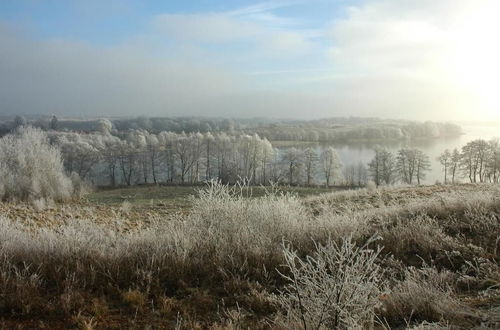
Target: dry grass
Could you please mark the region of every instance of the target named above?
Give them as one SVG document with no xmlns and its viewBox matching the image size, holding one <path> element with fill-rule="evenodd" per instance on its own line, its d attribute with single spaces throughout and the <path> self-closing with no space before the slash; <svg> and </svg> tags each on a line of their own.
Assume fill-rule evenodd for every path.
<svg viewBox="0 0 500 330">
<path fill-rule="evenodd" d="M 385 268 L 387 291 L 381 298 L 384 303 L 375 309 L 376 320 L 388 327 L 408 326 L 420 329 L 446 327 L 496 326 L 500 298 L 499 240 L 500 196 L 497 187 L 488 185 L 440 186 L 345 192 L 304 199 L 291 195 L 276 193 L 261 197 L 249 198 L 240 190 L 214 184 L 190 201 L 192 208 L 189 213 L 171 213 L 154 208 L 95 206 L 84 204 L 50 206 L 42 210 L 15 204 L 0 204 L 3 216 L 0 221 L 0 327 L 8 328 L 17 321 L 36 329 L 41 322 L 52 327 L 142 328 L 146 325 L 162 328 L 264 329 L 274 327 L 282 311 L 270 298 L 285 288 L 287 281 L 279 273 L 290 276 L 290 269 L 284 266 L 283 240 L 290 242 L 301 260 L 316 253 L 318 244 L 340 243 L 344 237 L 350 236 L 354 245 L 360 247 L 375 233 L 384 239 L 372 246 L 383 250 L 373 266 Z"/>
</svg>

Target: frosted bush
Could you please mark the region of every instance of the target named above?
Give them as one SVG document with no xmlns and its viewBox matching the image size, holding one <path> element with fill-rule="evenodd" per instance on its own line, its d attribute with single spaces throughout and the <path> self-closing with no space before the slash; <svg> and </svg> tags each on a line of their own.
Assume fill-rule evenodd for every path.
<svg viewBox="0 0 500 330">
<path fill-rule="evenodd" d="M 362 246 L 357 246 L 351 238 L 344 238 L 340 244 L 330 239 L 325 245 L 316 244 L 316 250 L 314 254 L 303 259 L 294 251 L 290 245 L 285 245 L 283 249 L 288 273 L 282 275 L 289 283 L 280 296 L 276 296 L 276 302 L 286 312 L 284 324 L 286 328 L 318 329 L 361 328 L 373 325 L 374 310 L 379 301 L 381 290 L 384 284 L 381 267 L 376 264 L 376 260 L 382 248 L 370 249 L 369 245 L 377 239 L 373 237 Z"/>
<path fill-rule="evenodd" d="M 277 251 L 283 237 L 302 236 L 304 228 L 306 228 L 309 215 L 300 199 L 292 195 L 274 193 L 258 198 L 248 198 L 244 196 L 245 192 L 249 194 L 248 187 L 236 188 L 213 182 L 205 189 L 199 192 L 199 197 L 193 200 L 192 211 L 187 220 L 192 226 L 201 229 L 205 240 L 209 240 L 217 246 L 217 252 L 223 254 L 237 249 L 244 251 L 259 253 L 268 253 L 272 247 Z"/>
<path fill-rule="evenodd" d="M 40 130 L 30 127 L 20 127 L 16 133 L 10 134 L 0 139 L 0 173 L 2 184 L 0 191 L 2 200 L 17 200 L 30 201 L 42 199 L 60 201 L 69 199 L 73 192 L 71 180 L 65 175 L 60 153 L 58 149 L 49 145 L 46 134 Z"/>
</svg>

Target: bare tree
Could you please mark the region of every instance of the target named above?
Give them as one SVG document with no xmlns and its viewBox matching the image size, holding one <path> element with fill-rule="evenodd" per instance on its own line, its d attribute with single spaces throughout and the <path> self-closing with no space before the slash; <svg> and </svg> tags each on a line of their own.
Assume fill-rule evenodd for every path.
<svg viewBox="0 0 500 330">
<path fill-rule="evenodd" d="M 320 156 L 322 169 L 325 178 L 326 186 L 329 187 L 332 179 L 336 177 L 340 177 L 342 166 L 340 159 L 335 149 L 331 147 L 324 148 Z"/>
<path fill-rule="evenodd" d="M 151 168 L 151 175 L 154 183 L 157 184 L 158 182 L 158 171 L 160 163 L 160 144 L 159 140 L 157 136 L 153 134 L 146 134 L 146 158 L 144 166 Z"/>
<path fill-rule="evenodd" d="M 285 163 L 288 170 L 288 181 L 291 185 L 298 182 L 300 173 L 303 167 L 303 155 L 298 149 L 294 148 L 288 148 L 284 153 L 281 160 Z"/>
<path fill-rule="evenodd" d="M 132 185 L 132 179 L 136 171 L 137 154 L 133 147 L 126 142 L 122 140 L 118 147 L 118 164 L 121 171 L 122 177 L 124 181 L 128 186 Z"/>
<path fill-rule="evenodd" d="M 116 173 L 118 164 L 118 160 L 120 152 L 119 151 L 119 141 L 107 141 L 103 150 L 103 155 L 102 159 L 104 163 L 111 186 L 115 186 L 117 183 L 117 177 Z"/>
<path fill-rule="evenodd" d="M 457 148 L 455 148 L 452 153 L 451 156 L 450 162 L 450 166 L 452 178 L 452 184 L 456 183 L 455 182 L 456 175 L 460 165 L 461 159 L 462 156 Z"/>
<path fill-rule="evenodd" d="M 179 163 L 179 166 L 181 181 L 183 184 L 185 182 L 186 176 L 189 171 L 196 161 L 195 155 L 195 151 L 196 145 L 195 137 L 184 135 L 174 141 L 173 146 L 173 151 Z"/>
<path fill-rule="evenodd" d="M 394 155 L 390 152 L 384 149 L 378 148 L 375 151 L 375 156 L 369 164 L 369 169 L 370 175 L 373 180 L 377 186 L 384 184 L 388 185 L 393 184 L 396 180 L 396 163 Z"/>
<path fill-rule="evenodd" d="M 262 144 L 262 155 L 261 162 L 262 160 L 261 170 L 261 183 L 265 185 L 268 184 L 268 173 L 269 173 L 271 169 L 268 169 L 271 165 L 273 158 L 275 154 L 275 151 L 271 144 L 268 140 L 264 138 Z"/>
<path fill-rule="evenodd" d="M 500 175 L 500 140 L 494 139 L 488 142 L 489 149 L 488 154 L 489 156 L 487 162 L 487 177 L 489 182 L 498 183 Z"/>
<path fill-rule="evenodd" d="M 479 178 L 479 182 L 484 182 L 485 176 L 486 161 L 488 156 L 488 144 L 485 140 L 477 139 L 466 144 L 462 149 L 461 166 L 464 173 L 468 177 L 470 181 L 476 183 Z"/>
<path fill-rule="evenodd" d="M 444 174 L 444 182 L 445 184 L 448 183 L 448 172 L 450 167 L 452 163 L 452 153 L 447 149 L 436 159 L 439 161 L 443 168 Z"/>
<path fill-rule="evenodd" d="M 206 173 L 205 174 L 205 178 L 208 182 L 212 177 L 211 167 L 212 147 L 215 142 L 215 138 L 210 132 L 206 132 L 204 137 L 205 151 L 205 161 L 206 159 L 205 165 L 205 169 Z"/>
<path fill-rule="evenodd" d="M 304 150 L 304 164 L 306 176 L 306 181 L 307 185 L 311 185 L 313 183 L 317 168 L 318 157 L 317 153 L 315 149 L 309 147 Z"/>
<path fill-rule="evenodd" d="M 426 173 L 430 171 L 431 170 L 431 166 L 430 161 L 428 156 L 420 150 L 416 150 L 416 174 L 417 184 L 421 185 L 421 181 L 425 180 L 426 174 Z"/>
<path fill-rule="evenodd" d="M 367 169 L 364 163 L 360 161 L 357 166 L 356 172 L 357 176 L 358 187 L 361 187 L 366 185 L 368 180 L 368 176 Z"/>
<path fill-rule="evenodd" d="M 417 149 L 403 148 L 398 151 L 396 159 L 396 168 L 398 172 L 400 178 L 402 182 L 408 184 L 412 184 L 414 178 L 416 174 L 417 166 Z"/>
</svg>

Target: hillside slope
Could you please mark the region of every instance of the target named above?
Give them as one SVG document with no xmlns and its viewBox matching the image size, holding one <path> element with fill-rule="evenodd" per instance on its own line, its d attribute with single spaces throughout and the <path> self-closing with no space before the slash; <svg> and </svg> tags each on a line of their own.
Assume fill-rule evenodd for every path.
<svg viewBox="0 0 500 330">
<path fill-rule="evenodd" d="M 148 216 L 147 206 L 137 210 L 120 207 L 81 205 L 79 209 L 72 209 L 70 205 L 57 205 L 44 211 L 13 204 L 1 204 L 0 238 L 0 328 L 140 328 L 144 327 L 190 329 L 196 328 L 233 329 L 304 328 L 293 319 L 298 315 L 314 323 L 314 301 L 291 311 L 285 310 L 283 302 L 291 304 L 291 297 L 285 294 L 290 280 L 301 274 L 304 263 L 295 270 L 287 266 L 284 252 L 288 247 L 304 262 L 307 256 L 318 256 L 318 246 L 344 246 L 347 237 L 357 247 L 368 247 L 363 253 L 382 249 L 373 264 L 366 268 L 366 274 L 381 269 L 377 282 L 375 302 L 369 319 L 361 319 L 353 307 L 338 314 L 340 327 L 417 328 L 498 328 L 500 324 L 500 189 L 493 185 L 468 185 L 388 188 L 331 193 L 303 198 L 278 192 L 249 199 L 242 190 L 213 184 L 191 200 L 189 212 L 173 213 L 152 211 Z M 345 282 L 344 290 L 356 290 L 356 282 Z M 334 274 L 336 269 L 327 269 L 322 277 Z M 350 267 L 350 261 L 346 260 L 337 267 Z M 321 294 L 314 285 L 306 290 Z M 320 328 L 331 328 L 326 321 Z"/>
</svg>

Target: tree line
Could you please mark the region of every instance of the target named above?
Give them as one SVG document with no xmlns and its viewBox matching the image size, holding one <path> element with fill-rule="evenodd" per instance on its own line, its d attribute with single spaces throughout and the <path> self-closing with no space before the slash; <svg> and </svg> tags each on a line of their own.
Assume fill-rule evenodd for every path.
<svg viewBox="0 0 500 330">
<path fill-rule="evenodd" d="M 164 131 L 156 134 L 140 129 L 133 129 L 123 132 L 112 131 L 112 125 L 109 121 L 101 120 L 98 127 L 99 132 L 87 133 L 48 131 L 50 142 L 60 148 L 67 172 L 77 174 L 83 179 L 98 185 L 128 185 L 153 183 L 194 184 L 214 179 L 230 184 L 245 179 L 251 184 L 267 185 L 271 182 L 295 185 L 344 185 L 354 187 L 364 186 L 371 180 L 377 185 L 391 185 L 399 182 L 406 184 L 422 184 L 431 168 L 430 158 L 419 149 L 404 147 L 394 153 L 382 148 L 376 148 L 374 158 L 366 165 L 362 163 L 343 165 L 334 147 L 297 149 L 293 148 L 274 148 L 268 139 L 255 134 L 216 132 L 179 133 Z M 445 183 L 454 183 L 459 179 L 464 178 L 471 182 L 498 182 L 500 178 L 500 142 L 496 141 L 475 140 L 470 142 L 460 150 L 445 150 L 438 159 L 443 168 Z"/>
<path fill-rule="evenodd" d="M 335 148 L 330 146 L 319 149 L 310 147 L 304 149 L 290 148 L 275 148 L 268 140 L 257 135 L 237 134 L 230 135 L 224 132 L 188 133 L 161 132 L 156 134 L 143 130 L 132 129 L 127 132 L 111 132 L 112 124 L 104 120 L 100 122 L 99 132 L 87 133 L 48 131 L 49 141 L 61 150 L 64 167 L 68 173 L 75 173 L 82 179 L 98 185 L 111 185 L 109 186 L 144 184 L 195 184 L 215 179 L 225 183 L 233 183 L 244 180 L 252 184 L 266 185 L 272 183 L 296 185 L 344 185 L 354 187 L 365 186 L 369 180 L 373 180 L 376 185 L 393 184 L 399 181 L 409 184 L 420 184 L 430 169 L 428 158 L 421 150 L 402 148 L 396 157 L 384 149 L 377 149 L 373 160 L 367 166 L 363 163 L 343 165 Z"/>
<path fill-rule="evenodd" d="M 321 142 L 365 140 L 392 140 L 440 138 L 446 136 L 456 136 L 462 133 L 461 127 L 453 123 L 425 122 L 414 122 L 391 120 L 385 120 L 374 118 L 328 118 L 320 120 L 275 120 L 263 118 L 240 119 L 222 118 L 185 117 L 151 117 L 140 116 L 136 118 L 116 118 L 108 120 L 117 132 L 126 132 L 130 130 L 143 130 L 157 134 L 164 131 L 192 133 L 220 132 L 246 134 L 252 135 L 257 134 L 271 141 L 300 141 Z M 102 119 L 94 119 L 80 120 L 63 118 L 59 119 L 56 115 L 28 118 L 18 115 L 10 121 L 0 121 L 0 134 L 6 134 L 16 128 L 27 124 L 46 130 L 74 131 L 90 133 L 99 129 Z"/>
<path fill-rule="evenodd" d="M 430 159 L 425 153 L 418 149 L 404 147 L 394 153 L 378 147 L 373 158 L 368 164 L 361 163 L 343 165 L 334 147 L 330 146 L 322 148 L 310 147 L 304 149 L 290 148 L 275 148 L 266 138 L 262 138 L 257 134 L 229 134 L 225 132 L 179 133 L 165 131 L 155 134 L 145 130 L 133 129 L 123 132 L 116 131 L 109 120 L 100 120 L 97 132 L 84 133 L 49 130 L 45 132 L 49 144 L 60 152 L 65 172 L 82 180 L 101 186 L 111 186 L 145 184 L 196 184 L 215 179 L 227 184 L 244 180 L 253 185 L 266 185 L 271 183 L 297 185 L 342 185 L 361 188 L 371 181 L 376 185 L 390 185 L 400 182 L 406 184 L 421 184 L 430 170 Z M 500 142 L 496 141 L 474 140 L 459 150 L 445 150 L 438 159 L 443 168 L 445 183 L 454 183 L 463 178 L 471 182 L 500 182 Z M 25 135 L 32 136 L 27 126 L 20 126 Z M 14 135 L 8 135 L 4 139 L 8 145 Z M 4 159 L 9 159 L 10 155 L 4 155 Z"/>
<path fill-rule="evenodd" d="M 472 183 L 498 183 L 500 180 L 500 141 L 497 139 L 487 141 L 483 139 L 477 139 L 469 142 L 460 149 L 456 148 L 452 150 L 447 149 L 442 152 L 437 159 L 441 165 L 444 175 L 443 182 L 453 184 L 458 182 L 461 178 Z M 409 148 L 402 148 L 395 154 L 383 149 L 376 149 L 374 158 L 368 165 L 369 176 L 376 185 L 389 185 L 399 182 L 407 184 L 421 184 L 430 170 L 430 160 L 428 156 L 420 150 Z"/>
<path fill-rule="evenodd" d="M 331 123 L 328 127 L 324 124 L 316 123 L 308 125 L 270 125 L 266 127 L 253 128 L 245 130 L 247 132 L 254 132 L 273 141 L 297 141 L 320 142 L 337 142 L 341 141 L 346 142 L 364 140 L 400 140 L 421 139 L 438 138 L 461 135 L 462 131 L 461 127 L 452 123 L 443 123 L 429 122 L 419 123 L 413 122 L 409 123 L 401 122 L 371 122 L 367 124 L 344 125 Z"/>
<path fill-rule="evenodd" d="M 237 134 L 230 135 L 224 132 L 188 133 L 161 132 L 156 134 L 143 130 L 130 130 L 125 133 L 110 133 L 110 124 L 103 120 L 99 132 L 84 134 L 73 132 L 48 131 L 50 143 L 57 146 L 61 151 L 65 168 L 68 173 L 76 173 L 81 178 L 99 185 L 128 185 L 153 183 L 194 184 L 214 179 L 230 184 L 244 179 L 251 184 L 287 183 L 293 185 L 308 185 L 317 184 L 319 179 L 328 185 L 340 183 L 342 164 L 334 147 L 325 148 L 320 152 L 312 148 L 301 150 L 294 148 L 282 149 L 274 148 L 268 140 L 257 135 Z"/>
<path fill-rule="evenodd" d="M 438 159 L 442 167 L 444 174 L 444 183 L 455 183 L 457 178 L 461 177 L 466 179 L 472 183 L 498 183 L 500 180 L 500 142 L 497 138 L 489 141 L 481 139 L 476 139 L 468 143 L 459 150 L 455 149 L 451 151 L 447 149 L 440 155 Z"/>
</svg>

